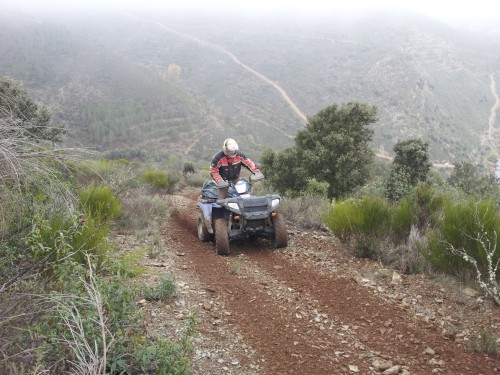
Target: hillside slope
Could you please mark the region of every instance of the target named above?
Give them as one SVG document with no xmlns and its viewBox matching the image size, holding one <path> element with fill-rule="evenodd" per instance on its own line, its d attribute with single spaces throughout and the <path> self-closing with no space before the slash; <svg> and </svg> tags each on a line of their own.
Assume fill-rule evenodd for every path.
<svg viewBox="0 0 500 375">
<path fill-rule="evenodd" d="M 491 90 L 491 80 L 500 69 L 500 47 L 498 42 L 454 29 L 423 17 L 407 14 L 373 14 L 355 18 L 331 15 L 322 19 L 295 19 L 169 12 L 152 14 L 116 12 L 112 13 L 53 16 L 37 23 L 28 16 L 2 15 L 0 39 L 0 73 L 22 80 L 71 127 L 71 142 L 106 149 L 140 148 L 161 159 L 188 149 L 191 161 L 211 157 L 223 138 L 230 136 L 237 138 L 244 149 L 257 154 L 266 147 L 279 148 L 292 145 L 295 133 L 305 125 L 300 113 L 310 117 L 329 104 L 357 100 L 375 104 L 379 110 L 379 120 L 374 126 L 373 148 L 382 153 L 392 153 L 392 147 L 399 140 L 417 136 L 430 143 L 431 158 L 437 163 L 467 159 L 482 161 L 496 155 L 499 146 L 497 138 L 488 136 L 497 125 L 488 123 L 496 100 Z"/>
</svg>

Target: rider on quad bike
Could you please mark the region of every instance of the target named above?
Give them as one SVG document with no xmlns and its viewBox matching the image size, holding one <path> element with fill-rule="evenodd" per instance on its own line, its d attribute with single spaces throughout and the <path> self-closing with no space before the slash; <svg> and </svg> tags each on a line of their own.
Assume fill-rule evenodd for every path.
<svg viewBox="0 0 500 375">
<path fill-rule="evenodd" d="M 281 198 L 278 194 L 267 194 L 263 196 L 254 196 L 252 192 L 252 182 L 264 179 L 263 175 L 253 162 L 238 150 L 238 144 L 232 139 L 226 139 L 223 145 L 223 150 L 214 155 L 210 170 L 214 181 L 208 181 L 203 185 L 200 199 L 197 205 L 200 210 L 197 225 L 198 238 L 205 242 L 215 239 L 215 247 L 218 255 L 230 255 L 230 240 L 245 239 L 253 237 L 267 237 L 272 239 L 274 248 L 286 247 L 288 240 L 285 220 L 279 211 Z M 242 165 L 254 173 L 248 182 L 245 178 L 239 178 L 240 171 Z"/>
<path fill-rule="evenodd" d="M 217 185 L 217 199 L 223 199 L 227 198 L 228 192 L 229 182 L 235 183 L 239 178 L 242 165 L 254 174 L 253 179 L 255 181 L 263 179 L 263 175 L 251 159 L 247 158 L 239 149 L 237 142 L 233 138 L 228 138 L 223 142 L 222 150 L 218 152 L 213 156 L 210 168 L 210 173 Z"/>
</svg>

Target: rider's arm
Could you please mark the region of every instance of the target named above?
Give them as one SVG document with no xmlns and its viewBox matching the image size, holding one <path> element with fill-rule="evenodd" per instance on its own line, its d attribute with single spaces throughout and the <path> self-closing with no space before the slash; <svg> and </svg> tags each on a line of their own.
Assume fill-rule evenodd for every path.
<svg viewBox="0 0 500 375">
<path fill-rule="evenodd" d="M 218 184 L 223 181 L 223 179 L 220 174 L 219 171 L 220 165 L 221 167 L 221 162 L 222 158 L 219 151 L 213 158 L 210 167 L 210 173 L 215 182 Z"/>
<path fill-rule="evenodd" d="M 246 155 L 241 154 L 242 158 L 242 164 L 253 173 L 257 173 L 261 171 L 258 169 L 253 161 L 245 156 Z"/>
</svg>

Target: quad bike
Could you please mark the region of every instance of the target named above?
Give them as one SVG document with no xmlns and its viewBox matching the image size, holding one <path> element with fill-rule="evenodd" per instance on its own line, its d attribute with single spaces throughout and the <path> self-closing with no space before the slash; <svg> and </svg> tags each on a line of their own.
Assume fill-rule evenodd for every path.
<svg viewBox="0 0 500 375">
<path fill-rule="evenodd" d="M 220 255 L 229 255 L 230 249 L 230 241 L 234 239 L 247 239 L 253 237 L 264 237 L 271 238 L 275 248 L 287 247 L 288 240 L 285 220 L 278 210 L 280 206 L 281 197 L 275 194 L 255 197 L 252 193 L 252 182 L 242 178 L 235 183 L 230 185 L 228 191 L 228 198 L 217 200 L 217 192 L 215 182 L 207 181 L 202 189 L 202 195 L 197 205 L 200 209 L 197 225 L 198 238 L 202 241 L 207 242 L 215 239 L 216 252 Z"/>
</svg>

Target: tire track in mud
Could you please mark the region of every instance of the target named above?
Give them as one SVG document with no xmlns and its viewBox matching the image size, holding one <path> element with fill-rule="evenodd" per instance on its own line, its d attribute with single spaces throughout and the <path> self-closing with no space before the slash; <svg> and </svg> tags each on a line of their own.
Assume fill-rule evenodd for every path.
<svg viewBox="0 0 500 375">
<path fill-rule="evenodd" d="M 383 300 L 372 291 L 358 283 L 353 277 L 342 275 L 329 267 L 321 270 L 306 262 L 302 264 L 290 258 L 292 243 L 288 249 L 271 251 L 266 241 L 235 243 L 229 258 L 215 255 L 212 243 L 202 243 L 197 239 L 195 213 L 190 209 L 178 214 L 171 224 L 173 239 L 185 254 L 185 260 L 200 279 L 222 300 L 230 315 L 227 319 L 230 325 L 235 326 L 245 339 L 256 351 L 255 358 L 260 358 L 263 374 L 350 374 L 349 365 L 355 365 L 362 374 L 378 373 L 371 365 L 374 359 L 381 358 L 402 366 L 412 374 L 429 374 L 433 372 L 454 374 L 491 373 L 500 367 L 500 360 L 491 357 L 471 354 L 439 334 L 437 325 L 425 322 L 401 306 Z M 235 274 L 229 272 L 232 262 L 240 262 L 241 270 Z M 325 259 L 331 255 L 333 245 L 327 243 L 328 249 L 324 249 Z M 435 355 L 424 354 L 428 347 L 435 350 Z"/>
</svg>

